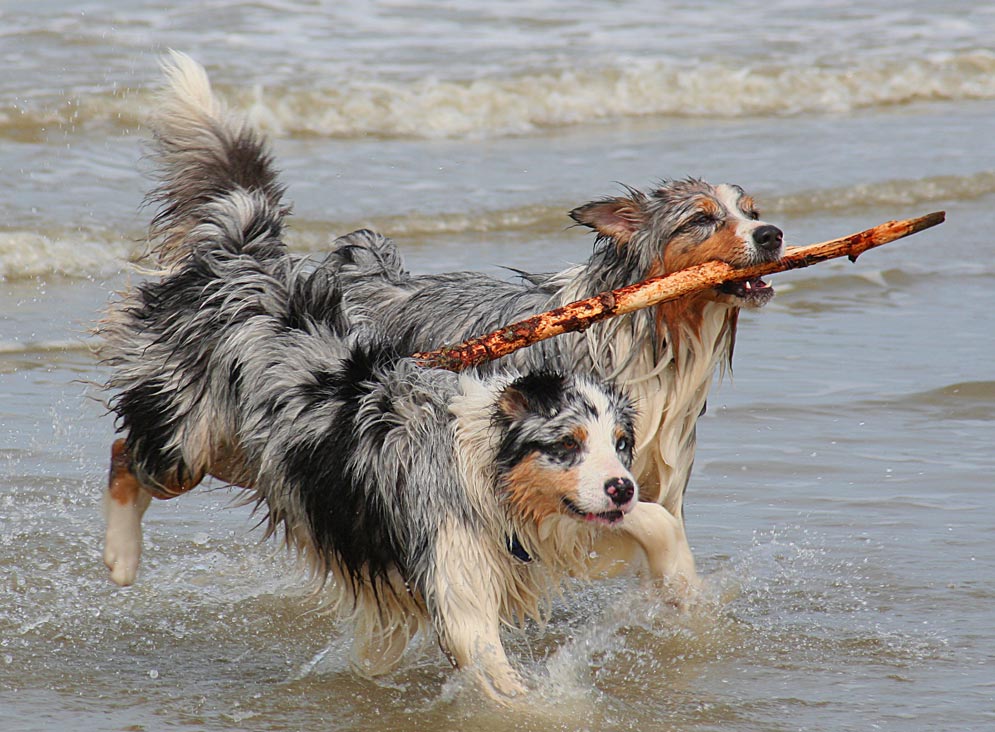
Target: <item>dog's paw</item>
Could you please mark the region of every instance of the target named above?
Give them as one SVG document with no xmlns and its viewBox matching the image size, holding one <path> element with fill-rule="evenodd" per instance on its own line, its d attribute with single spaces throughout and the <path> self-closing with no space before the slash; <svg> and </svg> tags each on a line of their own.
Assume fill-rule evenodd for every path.
<svg viewBox="0 0 995 732">
<path fill-rule="evenodd" d="M 493 700 L 501 705 L 508 706 L 522 701 L 528 693 L 528 689 L 525 685 L 520 675 L 512 669 L 509 668 L 500 672 L 483 675 L 479 680 L 486 694 Z"/>
<path fill-rule="evenodd" d="M 110 571 L 111 578 L 118 586 L 127 586 L 133 584 L 136 578 L 140 561 L 140 543 L 116 540 L 120 537 L 112 538 L 109 532 L 104 551 L 104 563 Z"/>
<path fill-rule="evenodd" d="M 142 551 L 142 534 L 140 520 L 133 508 L 110 505 L 107 512 L 107 527 L 105 536 L 104 563 L 110 571 L 111 579 L 120 586 L 132 585 L 136 578 Z"/>
</svg>

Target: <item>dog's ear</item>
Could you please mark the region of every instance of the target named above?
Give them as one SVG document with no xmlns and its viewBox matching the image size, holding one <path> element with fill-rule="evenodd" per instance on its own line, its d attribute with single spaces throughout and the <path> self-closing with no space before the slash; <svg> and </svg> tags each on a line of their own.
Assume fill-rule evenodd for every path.
<svg viewBox="0 0 995 732">
<path fill-rule="evenodd" d="M 572 210 L 569 215 L 579 224 L 589 227 L 602 236 L 610 238 L 621 245 L 627 243 L 633 234 L 645 225 L 646 215 L 642 198 L 633 191 L 632 197 L 617 197 L 589 203 Z"/>
<path fill-rule="evenodd" d="M 502 391 L 497 403 L 498 411 L 502 417 L 510 422 L 519 420 L 525 417 L 530 411 L 527 396 L 511 384 Z"/>
<path fill-rule="evenodd" d="M 510 421 L 520 420 L 529 415 L 536 415 L 548 418 L 554 415 L 559 409 L 566 384 L 566 378 L 563 374 L 551 371 L 536 371 L 520 377 L 504 388 L 497 402 L 499 413 Z"/>
</svg>

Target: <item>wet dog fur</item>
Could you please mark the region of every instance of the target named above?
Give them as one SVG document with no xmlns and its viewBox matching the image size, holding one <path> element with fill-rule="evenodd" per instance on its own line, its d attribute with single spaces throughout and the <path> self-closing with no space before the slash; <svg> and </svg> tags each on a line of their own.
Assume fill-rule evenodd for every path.
<svg viewBox="0 0 995 732">
<path fill-rule="evenodd" d="M 596 232 L 594 252 L 588 261 L 554 274 L 522 274 L 520 282 L 509 282 L 476 272 L 411 275 L 405 268 L 400 252 L 390 239 L 367 229 L 337 239 L 329 263 L 336 271 L 350 318 L 406 337 L 420 352 L 459 342 L 534 314 L 612 289 L 716 259 L 738 267 L 779 259 L 783 246 L 781 230 L 761 220 L 753 199 L 737 186 L 689 179 L 663 182 L 648 192 L 629 189 L 622 195 L 592 202 L 571 211 L 572 219 Z M 640 482 L 642 499 L 662 507 L 638 544 L 617 536 L 606 537 L 596 553 L 599 568 L 610 570 L 612 564 L 648 563 L 649 573 L 693 594 L 699 580 L 685 532 L 683 502 L 695 455 L 697 418 L 703 413 L 715 374 L 731 366 L 740 309 L 763 307 L 773 295 L 773 287 L 760 279 L 726 285 L 597 324 L 582 333 L 567 334 L 514 353 L 502 361 L 526 368 L 542 362 L 570 372 L 591 374 L 624 387 L 639 406 L 634 471 Z M 639 549 L 654 543 L 667 553 L 651 557 Z"/>
<path fill-rule="evenodd" d="M 632 472 L 635 411 L 626 396 L 594 378 L 537 367 L 466 375 L 422 368 L 409 358 L 411 342 L 349 321 L 332 267 L 289 254 L 282 240 L 288 208 L 269 154 L 259 136 L 214 97 L 204 70 L 185 55 L 175 54 L 165 64 L 168 83 L 152 123 L 160 182 L 152 197 L 159 207 L 151 230 L 160 272 L 116 298 L 100 327 L 103 360 L 113 369 L 106 386 L 122 437 L 114 442 L 106 501 L 105 561 L 118 585 L 135 582 L 142 550 L 142 517 L 153 498 L 169 499 L 193 489 L 208 474 L 243 489 L 264 515 L 268 533 L 280 533 L 338 598 L 338 610 L 353 621 L 355 663 L 370 675 L 392 670 L 419 629 L 434 633 L 454 666 L 467 669 L 495 699 L 506 700 L 524 691 L 522 678 L 509 662 L 500 639 L 501 625 L 544 616 L 550 594 L 567 574 L 585 574 L 591 547 L 604 535 L 661 538 L 651 531 L 657 507 L 642 503 Z M 646 554 L 667 554 L 663 546 L 644 546 Z"/>
</svg>

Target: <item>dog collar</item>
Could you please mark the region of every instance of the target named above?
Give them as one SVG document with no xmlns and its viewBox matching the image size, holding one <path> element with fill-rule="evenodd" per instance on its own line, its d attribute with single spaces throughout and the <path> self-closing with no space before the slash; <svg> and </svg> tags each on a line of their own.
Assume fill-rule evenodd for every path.
<svg viewBox="0 0 995 732">
<path fill-rule="evenodd" d="M 521 544 L 516 534 L 513 533 L 507 537 L 507 546 L 509 551 L 515 558 L 524 563 L 531 563 L 534 559 Z"/>
</svg>

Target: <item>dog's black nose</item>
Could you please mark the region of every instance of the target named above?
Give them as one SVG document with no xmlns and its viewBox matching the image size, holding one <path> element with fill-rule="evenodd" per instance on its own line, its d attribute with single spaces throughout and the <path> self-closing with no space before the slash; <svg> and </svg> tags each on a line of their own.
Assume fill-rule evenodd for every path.
<svg viewBox="0 0 995 732">
<path fill-rule="evenodd" d="M 618 477 L 607 480 L 605 484 L 605 491 L 611 500 L 616 505 L 622 505 L 630 501 L 635 493 L 635 487 L 633 483 L 629 478 L 622 477 Z"/>
<path fill-rule="evenodd" d="M 763 225 L 754 230 L 753 235 L 754 242 L 760 249 L 771 253 L 776 252 L 780 249 L 783 239 L 783 234 L 781 230 L 775 226 L 771 225 Z"/>
</svg>

